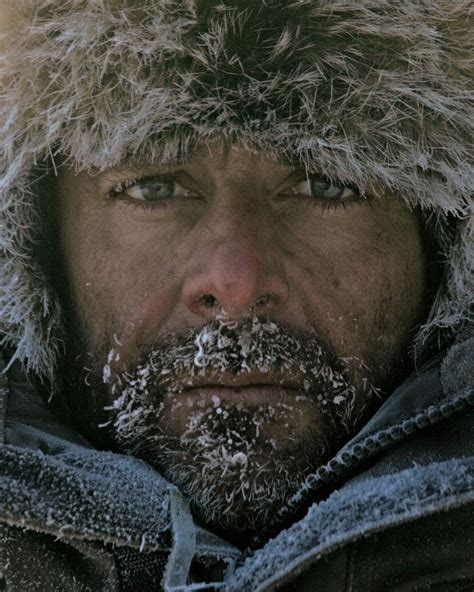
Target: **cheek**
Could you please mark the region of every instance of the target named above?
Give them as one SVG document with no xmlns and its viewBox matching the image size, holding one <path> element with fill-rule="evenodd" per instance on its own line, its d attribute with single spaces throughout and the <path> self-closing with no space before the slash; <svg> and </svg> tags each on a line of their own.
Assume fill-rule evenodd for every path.
<svg viewBox="0 0 474 592">
<path fill-rule="evenodd" d="M 378 212 L 362 206 L 359 213 L 333 216 L 306 225 L 293 242 L 292 255 L 293 277 L 304 313 L 316 330 L 324 335 L 338 353 L 372 359 L 377 347 L 391 358 L 406 338 L 422 308 L 424 288 L 424 255 L 416 218 L 407 210 Z"/>
<path fill-rule="evenodd" d="M 171 311 L 178 287 L 177 282 L 176 259 L 171 238 L 167 232 L 158 233 L 156 227 L 137 226 L 130 219 L 125 222 L 109 211 L 107 215 L 90 217 L 81 225 L 70 225 L 64 248 L 69 253 L 67 257 L 68 271 L 71 281 L 74 303 L 78 312 L 82 328 L 90 347 L 96 351 L 108 349 L 118 340 L 123 343 L 124 355 L 130 341 L 130 348 L 140 342 L 140 335 L 152 324 L 154 332 L 163 324 Z"/>
</svg>

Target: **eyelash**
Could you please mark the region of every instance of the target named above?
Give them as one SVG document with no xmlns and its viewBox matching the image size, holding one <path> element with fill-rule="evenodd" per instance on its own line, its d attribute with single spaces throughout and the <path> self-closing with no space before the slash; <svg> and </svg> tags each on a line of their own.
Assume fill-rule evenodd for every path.
<svg viewBox="0 0 474 592">
<path fill-rule="evenodd" d="M 163 180 L 171 180 L 177 182 L 178 175 L 168 174 L 162 174 L 158 175 L 148 175 L 143 177 L 123 179 L 114 185 L 107 195 L 110 200 L 120 200 L 126 203 L 127 206 L 139 210 L 154 210 L 166 207 L 167 202 L 149 201 L 135 199 L 126 195 L 125 191 L 139 184 L 159 177 Z"/>
<path fill-rule="evenodd" d="M 174 174 L 160 174 L 158 175 L 150 175 L 139 178 L 129 178 L 119 182 L 108 192 L 109 199 L 121 199 L 126 202 L 130 206 L 141 209 L 153 210 L 160 207 L 164 208 L 167 202 L 139 200 L 128 196 L 123 193 L 128 189 L 146 181 L 158 178 L 171 181 L 178 182 L 178 175 Z M 357 189 L 350 186 L 345 186 L 354 191 L 355 196 L 349 199 L 343 198 L 336 200 L 318 198 L 304 193 L 299 193 L 290 191 L 283 195 L 293 196 L 297 196 L 301 199 L 305 200 L 309 205 L 318 207 L 325 211 L 330 210 L 336 210 L 341 207 L 345 209 L 352 207 L 363 201 L 367 203 L 370 201 L 370 197 L 364 194 L 360 194 Z M 313 178 L 311 176 L 298 181 L 293 187 L 307 179 Z M 325 178 L 318 177 L 313 177 L 322 180 Z"/>
<path fill-rule="evenodd" d="M 345 185 L 342 183 L 334 182 L 333 185 L 339 185 L 344 188 L 350 190 L 355 194 L 351 197 L 332 199 L 328 199 L 320 198 L 303 193 L 299 193 L 293 190 L 296 186 L 305 181 L 318 181 L 331 184 L 331 180 L 326 178 L 315 175 L 310 175 L 304 177 L 293 186 L 290 190 L 290 195 L 296 195 L 301 199 L 305 200 L 310 206 L 317 207 L 325 211 L 332 210 L 336 210 L 340 208 L 346 209 L 357 205 L 363 202 L 367 204 L 370 200 L 370 196 L 359 192 L 359 191 L 355 186 Z"/>
<path fill-rule="evenodd" d="M 324 211 L 332 210 L 336 210 L 342 208 L 345 210 L 358 204 L 359 199 L 343 200 L 339 202 L 335 202 L 320 200 L 316 198 L 308 198 L 309 203 L 314 206 L 320 208 Z"/>
<path fill-rule="evenodd" d="M 303 194 L 294 194 L 297 195 L 311 206 L 320 208 L 324 211 L 332 211 L 337 210 L 340 208 L 347 209 L 355 206 L 364 201 L 364 203 L 368 201 L 367 197 L 359 194 L 353 198 L 347 199 L 336 200 L 332 201 L 314 197 Z"/>
<path fill-rule="evenodd" d="M 121 181 L 115 185 L 109 193 L 110 196 L 119 195 L 125 191 L 127 189 L 135 185 L 144 179 L 127 179 L 123 181 Z"/>
</svg>

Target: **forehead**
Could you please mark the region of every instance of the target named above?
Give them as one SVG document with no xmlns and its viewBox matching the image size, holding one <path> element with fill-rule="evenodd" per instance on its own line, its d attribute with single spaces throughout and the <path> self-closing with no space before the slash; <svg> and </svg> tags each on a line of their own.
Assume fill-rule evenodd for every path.
<svg viewBox="0 0 474 592">
<path fill-rule="evenodd" d="M 186 161 L 182 163 L 191 165 L 196 164 L 209 166 L 209 172 L 217 173 L 221 171 L 228 174 L 237 173 L 242 170 L 258 172 L 281 170 L 283 172 L 296 168 L 291 163 L 264 153 L 253 148 L 239 143 L 231 143 L 221 139 L 217 139 L 212 142 L 200 145 L 191 153 Z"/>
</svg>

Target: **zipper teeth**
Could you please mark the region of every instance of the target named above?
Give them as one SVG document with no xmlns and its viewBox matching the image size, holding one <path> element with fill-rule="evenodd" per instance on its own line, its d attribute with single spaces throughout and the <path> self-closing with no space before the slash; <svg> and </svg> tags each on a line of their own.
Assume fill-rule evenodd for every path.
<svg viewBox="0 0 474 592">
<path fill-rule="evenodd" d="M 391 427 L 367 436 L 359 443 L 354 444 L 350 449 L 341 451 L 325 465 L 319 468 L 315 473 L 308 476 L 303 486 L 278 512 L 280 519 L 303 503 L 305 499 L 321 485 L 327 483 L 333 478 L 338 476 L 351 466 L 355 466 L 372 455 L 395 444 L 406 436 L 435 423 L 470 405 L 474 405 L 474 392 L 472 390 L 457 397 L 451 401 L 436 405 L 432 405 L 422 412 Z"/>
<path fill-rule="evenodd" d="M 5 424 L 7 405 L 8 393 L 9 393 L 7 376 L 6 373 L 5 362 L 3 356 L 0 351 L 0 444 L 5 444 Z"/>
</svg>

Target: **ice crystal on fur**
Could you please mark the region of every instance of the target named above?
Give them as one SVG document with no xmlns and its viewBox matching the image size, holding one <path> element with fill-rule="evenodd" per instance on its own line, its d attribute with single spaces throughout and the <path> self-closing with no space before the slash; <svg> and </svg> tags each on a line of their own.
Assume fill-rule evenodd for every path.
<svg viewBox="0 0 474 592">
<path fill-rule="evenodd" d="M 3 135 L 0 150 L 0 229 L 1 257 L 0 298 L 2 342 L 42 376 L 53 376 L 62 342 L 62 322 L 58 300 L 33 255 L 36 251 L 38 207 L 35 182 L 46 170 L 38 166 L 60 152 L 79 169 L 114 167 L 128 159 L 169 163 L 183 159 L 197 144 L 219 136 L 239 143 L 276 159 L 285 159 L 336 181 L 397 193 L 411 205 L 420 206 L 436 225 L 438 260 L 446 262 L 443 280 L 418 340 L 419 345 L 436 327 L 447 333 L 467 319 L 472 298 L 472 241 L 469 217 L 473 182 L 472 151 L 472 5 L 470 0 L 428 0 L 424 2 L 279 2 L 276 10 L 274 3 L 257 0 L 234 2 L 152 2 L 148 0 L 28 2 L 6 0 L 0 66 L 0 127 Z"/>
</svg>

